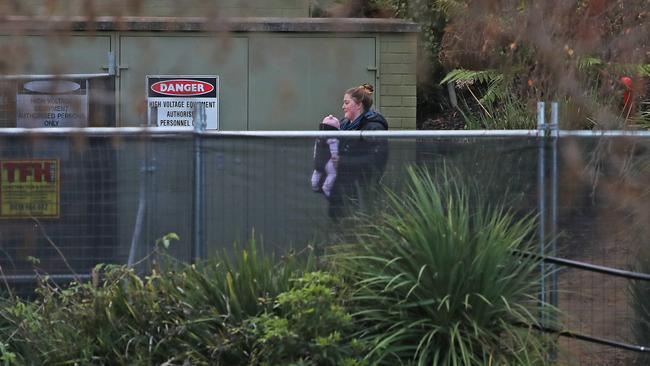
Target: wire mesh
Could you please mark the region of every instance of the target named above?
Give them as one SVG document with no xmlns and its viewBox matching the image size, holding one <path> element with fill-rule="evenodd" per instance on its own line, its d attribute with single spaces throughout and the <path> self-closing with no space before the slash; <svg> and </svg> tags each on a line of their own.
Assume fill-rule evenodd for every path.
<svg viewBox="0 0 650 366">
<path fill-rule="evenodd" d="M 173 257 L 190 262 L 199 244 L 208 256 L 255 237 L 266 247 L 281 252 L 310 245 L 328 245 L 338 238 L 339 222 L 331 217 L 331 198 L 312 190 L 310 179 L 314 166 L 314 136 L 251 136 L 232 134 L 156 134 L 126 133 L 117 129 L 98 135 L 79 133 L 67 134 L 13 133 L 0 136 L 0 161 L 57 161 L 60 175 L 58 217 L 42 217 L 35 211 L 30 217 L 10 218 L 11 210 L 2 212 L 0 223 L 0 262 L 5 280 L 17 287 L 33 284 L 34 274 L 61 276 L 87 275 L 97 263 L 126 264 L 130 257 L 137 262 L 151 251 L 157 239 L 173 231 L 182 239 L 169 248 Z M 548 253 L 564 258 L 623 269 L 640 270 L 648 238 L 647 179 L 650 172 L 650 140 L 642 138 L 566 138 L 560 139 L 558 152 L 557 253 Z M 536 137 L 444 137 L 422 134 L 410 137 L 393 137 L 380 137 L 386 144 L 389 156 L 382 171 L 354 187 L 358 192 L 356 205 L 369 210 L 382 196 L 366 185 L 386 186 L 398 190 L 404 186 L 407 166 L 423 167 L 440 176 L 446 171 L 456 171 L 455 179 L 474 182 L 491 204 L 503 203 L 519 215 L 539 214 L 538 184 L 551 187 L 551 144 Z M 558 306 L 563 313 L 566 329 L 618 341 L 639 344 L 645 339 L 634 332 L 640 320 L 630 289 L 634 285 L 628 280 L 571 268 L 557 267 Z M 580 341 L 561 339 L 559 357 L 573 364 L 631 365 L 638 354 Z M 196 225 L 202 225 L 205 242 L 194 242 Z M 546 162 L 544 176 L 538 174 L 540 146 Z M 205 215 L 203 221 L 196 217 L 196 205 L 202 205 Z M 2 188 L 7 188 L 7 168 L 3 164 Z M 197 168 L 203 171 L 202 185 L 195 181 Z M 546 189 L 545 203 L 551 208 L 550 188 Z M 195 193 L 202 189 L 204 200 L 197 202 Z M 543 213 L 551 223 L 550 209 Z M 0 198 L 5 199 L 7 191 L 0 190 Z M 340 175 L 356 172 L 339 170 Z M 200 165 L 194 164 L 198 152 Z"/>
</svg>

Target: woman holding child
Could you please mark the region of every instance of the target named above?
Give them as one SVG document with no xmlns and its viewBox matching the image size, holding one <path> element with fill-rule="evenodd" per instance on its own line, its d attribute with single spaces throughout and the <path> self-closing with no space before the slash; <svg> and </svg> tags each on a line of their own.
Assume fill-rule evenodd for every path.
<svg viewBox="0 0 650 366">
<path fill-rule="evenodd" d="M 342 138 L 338 147 L 338 154 L 332 158 L 337 169 L 337 175 L 329 199 L 329 215 L 333 218 L 341 217 L 345 201 L 348 199 L 358 206 L 362 206 L 362 191 L 366 191 L 371 186 L 377 183 L 386 165 L 388 154 L 388 145 L 386 140 L 373 138 Z M 388 123 L 382 115 L 372 109 L 374 88 L 370 85 L 365 84 L 349 89 L 344 93 L 342 109 L 345 117 L 340 121 L 340 130 L 388 130 Z"/>
</svg>

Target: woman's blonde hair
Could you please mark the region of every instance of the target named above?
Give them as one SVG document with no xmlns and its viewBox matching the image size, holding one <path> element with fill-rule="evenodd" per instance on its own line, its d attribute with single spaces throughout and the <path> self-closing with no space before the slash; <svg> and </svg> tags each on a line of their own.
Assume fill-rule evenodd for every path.
<svg viewBox="0 0 650 366">
<path fill-rule="evenodd" d="M 369 111 L 373 104 L 373 98 L 374 86 L 367 84 L 362 84 L 362 85 L 348 89 L 345 94 L 349 95 L 355 102 L 363 105 L 364 111 Z"/>
</svg>

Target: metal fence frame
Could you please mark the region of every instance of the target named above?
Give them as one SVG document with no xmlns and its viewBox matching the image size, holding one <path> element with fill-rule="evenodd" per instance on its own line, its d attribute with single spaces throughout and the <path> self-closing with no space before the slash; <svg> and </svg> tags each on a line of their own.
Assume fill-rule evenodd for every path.
<svg viewBox="0 0 650 366">
<path fill-rule="evenodd" d="M 0 137 L 45 135 L 52 136 L 67 136 L 71 135 L 92 137 L 139 136 L 145 137 L 144 144 L 149 144 L 150 139 L 169 138 L 184 136 L 194 138 L 194 159 L 193 164 L 194 178 L 193 213 L 194 228 L 193 233 L 192 262 L 206 257 L 202 243 L 205 221 L 204 188 L 203 184 L 204 178 L 202 159 L 201 141 L 203 137 L 307 138 L 326 137 L 346 137 L 404 139 L 423 138 L 448 138 L 452 137 L 465 138 L 533 137 L 538 139 L 538 164 L 537 169 L 538 186 L 539 234 L 539 253 L 528 253 L 544 260 L 539 272 L 543 281 L 549 273 L 550 284 L 542 283 L 540 298 L 541 302 L 557 305 L 557 286 L 556 265 L 565 266 L 638 280 L 650 281 L 650 275 L 626 271 L 556 258 L 557 216 L 558 140 L 568 137 L 597 138 L 608 137 L 639 137 L 650 138 L 650 131 L 583 131 L 559 130 L 558 125 L 558 103 L 551 103 L 550 123 L 546 123 L 545 102 L 538 102 L 537 130 L 483 130 L 351 131 L 207 131 L 199 116 L 194 131 L 183 128 L 138 127 L 66 128 L 51 129 L 47 128 L 12 128 L 0 129 Z M 141 234 L 147 205 L 146 186 L 153 170 L 150 149 L 147 145 L 140 172 L 140 187 L 138 209 L 129 254 L 128 265 L 133 266 L 136 258 L 135 247 Z M 550 332 L 558 335 L 638 352 L 650 352 L 648 347 L 628 344 L 576 333 L 547 328 L 551 319 L 541 319 L 541 331 Z M 48 277 L 57 280 L 70 280 L 89 279 L 89 274 L 70 275 L 62 274 L 55 274 Z M 3 276 L 7 281 L 28 282 L 32 276 Z M 550 164 L 550 199 L 547 198 L 546 176 L 547 164 Z M 550 162 L 546 154 L 548 143 L 550 147 Z M 547 211 L 549 210 L 550 222 L 546 223 Z M 549 248 L 550 252 L 546 252 L 547 243 Z"/>
</svg>

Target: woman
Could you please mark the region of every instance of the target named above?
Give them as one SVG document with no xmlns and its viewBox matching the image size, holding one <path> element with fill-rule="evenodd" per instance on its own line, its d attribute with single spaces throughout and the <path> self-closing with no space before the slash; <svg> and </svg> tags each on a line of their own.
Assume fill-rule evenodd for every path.
<svg viewBox="0 0 650 366">
<path fill-rule="evenodd" d="M 344 202 L 346 198 L 358 206 L 363 206 L 362 197 L 362 191 L 367 192 L 379 179 L 384 170 L 388 155 L 388 142 L 382 139 L 346 138 L 340 141 L 339 150 L 339 158 L 336 162 L 338 169 L 338 177 L 334 184 L 330 197 L 329 214 L 331 218 L 337 218 L 341 215 Z M 389 125 L 382 115 L 371 109 L 373 102 L 373 94 L 374 88 L 370 85 L 364 84 L 360 86 L 348 89 L 344 94 L 342 109 L 345 117 L 340 121 L 340 130 L 387 130 Z"/>
<path fill-rule="evenodd" d="M 348 89 L 344 95 L 342 108 L 344 113 L 344 118 L 341 122 L 341 130 L 388 130 L 388 124 L 385 118 L 380 114 L 372 110 L 374 88 L 370 85 L 364 84 L 360 86 Z"/>
</svg>

